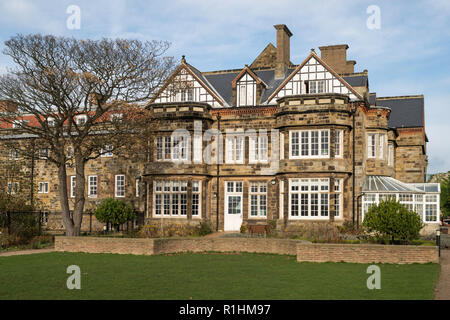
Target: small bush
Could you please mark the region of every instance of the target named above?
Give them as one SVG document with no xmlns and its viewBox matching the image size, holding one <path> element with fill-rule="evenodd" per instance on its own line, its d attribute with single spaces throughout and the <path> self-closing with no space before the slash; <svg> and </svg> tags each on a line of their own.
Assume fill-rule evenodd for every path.
<svg viewBox="0 0 450 320">
<path fill-rule="evenodd" d="M 240 228 L 240 233 L 243 234 L 247 233 L 247 226 L 243 224 L 242 224 Z"/>
<path fill-rule="evenodd" d="M 205 222 L 201 221 L 198 227 L 198 235 L 200 236 L 204 236 L 212 233 L 213 231 L 211 224 L 209 222 Z"/>
<path fill-rule="evenodd" d="M 381 202 L 379 204 L 370 208 L 366 214 L 363 222 L 363 226 L 368 232 L 373 234 L 377 238 L 381 239 L 385 238 L 390 239 L 391 244 L 397 240 L 409 242 L 419 238 L 419 232 L 424 225 L 420 216 L 415 212 L 409 210 L 403 205 L 393 199 L 389 199 Z"/>
<path fill-rule="evenodd" d="M 107 198 L 101 202 L 95 211 L 95 216 L 98 221 L 105 223 L 109 223 L 115 226 L 118 226 L 128 221 L 130 221 L 136 218 L 136 215 L 131 205 L 121 200 L 111 198 Z"/>
</svg>

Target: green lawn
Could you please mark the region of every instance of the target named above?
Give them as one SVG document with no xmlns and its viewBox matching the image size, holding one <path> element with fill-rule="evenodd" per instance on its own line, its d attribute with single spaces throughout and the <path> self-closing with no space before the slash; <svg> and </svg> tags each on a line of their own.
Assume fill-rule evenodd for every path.
<svg viewBox="0 0 450 320">
<path fill-rule="evenodd" d="M 149 256 L 71 253 L 45 253 L 32 255 L 0 257 L 0 299 L 206 299 L 432 299 L 434 286 L 440 269 L 439 264 L 381 265 L 381 290 L 368 290 L 365 283 L 369 275 L 366 271 L 368 265 L 343 263 L 298 263 L 293 256 L 254 254 L 184 254 Z M 81 290 L 68 290 L 66 286 L 67 277 L 66 268 L 74 264 L 81 268 Z"/>
</svg>

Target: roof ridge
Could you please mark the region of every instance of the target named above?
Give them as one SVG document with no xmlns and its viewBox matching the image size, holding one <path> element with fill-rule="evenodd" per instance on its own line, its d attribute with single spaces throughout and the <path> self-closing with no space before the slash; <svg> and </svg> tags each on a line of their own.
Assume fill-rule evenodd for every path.
<svg viewBox="0 0 450 320">
<path fill-rule="evenodd" d="M 395 99 L 397 100 L 408 99 L 417 98 L 415 99 L 424 98 L 424 95 L 422 94 L 419 95 L 410 95 L 398 96 L 394 96 L 378 97 L 377 95 L 376 99 L 379 100 Z"/>
</svg>

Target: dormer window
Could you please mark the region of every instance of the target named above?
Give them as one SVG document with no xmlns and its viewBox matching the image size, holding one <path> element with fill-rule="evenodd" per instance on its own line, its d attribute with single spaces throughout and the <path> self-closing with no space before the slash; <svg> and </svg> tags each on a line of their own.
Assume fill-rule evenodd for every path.
<svg viewBox="0 0 450 320">
<path fill-rule="evenodd" d="M 87 115 L 80 115 L 76 116 L 76 124 L 80 126 L 80 125 L 84 125 L 87 121 Z"/>
<path fill-rule="evenodd" d="M 324 93 L 325 91 L 325 81 L 323 80 L 315 80 L 313 81 L 309 80 L 311 81 L 306 81 L 306 93 L 313 94 L 320 93 Z"/>
<path fill-rule="evenodd" d="M 243 106 L 255 106 L 256 104 L 256 82 L 252 77 L 247 74 L 245 74 L 237 83 L 237 105 L 238 107 Z"/>
</svg>

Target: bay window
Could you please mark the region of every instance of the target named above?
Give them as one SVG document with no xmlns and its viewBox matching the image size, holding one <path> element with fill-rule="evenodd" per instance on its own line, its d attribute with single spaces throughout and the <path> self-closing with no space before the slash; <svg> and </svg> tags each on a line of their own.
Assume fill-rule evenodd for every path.
<svg viewBox="0 0 450 320">
<path fill-rule="evenodd" d="M 329 157 L 329 129 L 325 130 L 310 130 L 290 131 L 290 158 L 325 158 Z"/>
<path fill-rule="evenodd" d="M 170 180 L 172 181 L 154 181 L 154 208 L 153 210 L 154 216 L 162 217 L 177 217 L 186 218 L 188 211 L 188 181 Z M 197 218 L 201 218 L 201 181 L 192 181 L 192 198 L 191 209 L 192 217 Z"/>
<path fill-rule="evenodd" d="M 313 178 L 311 179 L 290 179 L 289 184 L 289 215 L 290 219 L 328 219 L 329 215 L 329 178 Z M 340 212 L 341 200 L 341 192 L 340 181 L 334 186 L 338 196 L 337 204 Z"/>
</svg>

